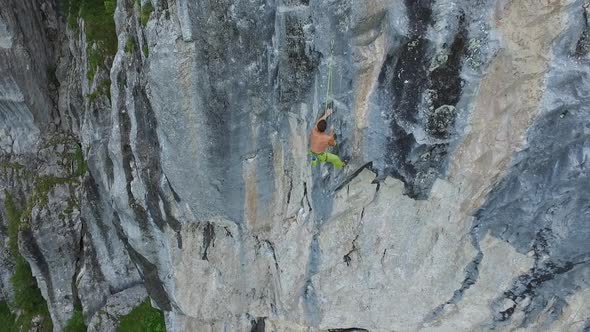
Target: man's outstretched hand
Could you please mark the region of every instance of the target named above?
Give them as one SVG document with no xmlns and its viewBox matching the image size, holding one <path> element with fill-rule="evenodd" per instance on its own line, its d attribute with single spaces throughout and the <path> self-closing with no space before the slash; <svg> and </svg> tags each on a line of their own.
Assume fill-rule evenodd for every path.
<svg viewBox="0 0 590 332">
<path fill-rule="evenodd" d="M 333 110 L 331 108 L 327 108 L 323 116 L 319 119 L 318 118 L 318 122 L 322 120 L 326 120 L 328 116 L 330 116 L 333 112 Z"/>
</svg>

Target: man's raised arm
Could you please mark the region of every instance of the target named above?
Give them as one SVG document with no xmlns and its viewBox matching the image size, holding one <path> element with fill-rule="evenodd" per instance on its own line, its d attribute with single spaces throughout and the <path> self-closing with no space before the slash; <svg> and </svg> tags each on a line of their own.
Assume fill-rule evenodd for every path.
<svg viewBox="0 0 590 332">
<path fill-rule="evenodd" d="M 320 121 L 325 120 L 326 120 L 328 116 L 330 116 L 333 112 L 334 111 L 330 108 L 328 108 L 322 117 L 317 120 L 316 123 L 316 128 L 317 126 L 317 125 Z"/>
</svg>

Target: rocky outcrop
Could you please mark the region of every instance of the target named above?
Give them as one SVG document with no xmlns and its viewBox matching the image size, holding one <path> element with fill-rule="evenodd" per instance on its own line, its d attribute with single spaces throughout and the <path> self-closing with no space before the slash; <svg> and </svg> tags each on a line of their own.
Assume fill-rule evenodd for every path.
<svg viewBox="0 0 590 332">
<path fill-rule="evenodd" d="M 19 249 L 32 268 L 57 331 L 61 329 L 79 305 L 91 330 L 115 330 L 118 316 L 126 314 L 148 294 L 154 305 L 165 312 L 168 331 L 299 331 L 478 330 L 584 330 L 589 325 L 590 309 L 585 303 L 589 269 L 588 180 L 588 4 L 581 0 L 523 1 L 400 0 L 342 1 L 208 1 L 167 0 L 117 1 L 114 16 L 117 51 L 90 62 L 107 45 L 90 38 L 94 23 L 51 1 L 27 1 L 0 15 L 0 70 L 9 74 L 0 79 L 0 145 L 6 165 L 24 165 L 7 168 L 0 185 L 30 209 L 21 222 Z M 338 135 L 338 154 L 352 159 L 348 171 L 337 171 L 326 165 L 311 168 L 307 161 L 308 134 L 329 95 L 336 110 L 330 121 Z M 0 277 L 4 299 L 11 300 L 12 263 L 8 248 L 0 248 Z M 27 9 L 43 15 L 19 19 Z M 39 56 L 32 73 L 22 73 Z M 39 189 L 49 177 L 52 185 Z M 32 174 L 23 180 L 23 168 Z"/>
<path fill-rule="evenodd" d="M 25 163 L 30 162 L 36 150 L 41 127 L 45 126 L 53 109 L 50 91 L 48 64 L 54 59 L 49 35 L 56 35 L 57 23 L 54 9 L 37 3 L 18 2 L 1 4 L 6 8 L 0 15 L 0 151 L 2 158 L 2 182 L 0 186 L 3 203 L 7 201 L 7 190 L 11 191 L 15 199 L 23 196 L 23 192 L 28 192 L 30 184 L 25 178 L 26 172 L 22 164 L 17 162 L 13 156 L 20 156 Z M 2 283 L 1 301 L 11 300 L 15 298 L 9 278 L 14 273 L 15 259 L 9 250 L 9 214 L 7 209 L 2 211 L 1 223 L 2 245 L 0 251 L 0 272 Z M 19 189 L 19 193 L 13 192 L 12 188 Z M 40 53 L 44 56 L 36 58 Z"/>
<path fill-rule="evenodd" d="M 127 288 L 122 291 L 111 296 L 100 310 L 94 315 L 88 325 L 88 331 L 115 331 L 118 325 L 118 321 L 117 318 L 128 314 L 133 308 L 137 306 L 145 299 L 147 295 L 143 286 L 139 285 L 138 286 Z"/>
<path fill-rule="evenodd" d="M 1 30 L 3 43 L 0 50 L 3 54 L 0 67 L 3 79 L 0 103 L 2 121 L 0 130 L 2 174 L 1 186 L 3 201 L 10 195 L 20 216 L 11 226 L 8 213 L 2 215 L 2 263 L 0 269 L 2 280 L 2 301 L 12 302 L 15 297 L 11 278 L 15 272 L 15 258 L 7 246 L 12 241 L 18 241 L 19 254 L 26 260 L 37 282 L 33 287 L 38 287 L 46 301 L 55 330 L 61 330 L 72 316 L 76 307 L 81 306 L 88 320 L 114 296 L 131 287 L 142 289 L 143 284 L 113 225 L 114 214 L 108 197 L 101 196 L 99 178 L 88 173 L 96 163 L 92 152 L 101 149 L 100 132 L 92 127 L 93 148 L 79 145 L 83 135 L 90 134 L 81 129 L 87 123 L 100 123 L 102 115 L 95 113 L 103 105 L 99 102 L 90 103 L 83 97 L 82 90 L 93 88 L 83 84 L 85 60 L 81 49 L 85 43 L 77 38 L 76 31 L 67 30 L 56 3 L 42 1 L 8 2 L 1 5 L 8 10 L 2 12 L 1 19 L 6 29 Z M 19 234 L 10 239 L 10 227 L 16 228 Z M 123 300 L 125 306 L 134 305 Z M 16 304 L 14 310 L 21 310 Z"/>
</svg>

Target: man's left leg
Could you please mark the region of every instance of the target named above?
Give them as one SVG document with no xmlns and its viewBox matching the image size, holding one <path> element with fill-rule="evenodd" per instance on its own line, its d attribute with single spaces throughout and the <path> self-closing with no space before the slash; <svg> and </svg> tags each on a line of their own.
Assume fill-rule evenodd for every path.
<svg viewBox="0 0 590 332">
<path fill-rule="evenodd" d="M 342 168 L 345 164 L 337 155 L 326 152 L 326 162 L 328 162 L 334 165 L 335 168 L 338 169 Z"/>
</svg>

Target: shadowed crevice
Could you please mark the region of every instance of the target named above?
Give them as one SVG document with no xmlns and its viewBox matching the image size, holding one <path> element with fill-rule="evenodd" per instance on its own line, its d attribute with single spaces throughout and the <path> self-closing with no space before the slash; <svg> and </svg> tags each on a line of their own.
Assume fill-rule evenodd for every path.
<svg viewBox="0 0 590 332">
<path fill-rule="evenodd" d="M 207 253 L 210 246 L 215 246 L 215 230 L 213 224 L 207 222 L 203 230 L 203 253 L 201 258 L 202 260 L 206 260 L 208 261 Z"/>
<path fill-rule="evenodd" d="M 428 199 L 434 181 L 443 174 L 448 162 L 449 140 L 453 140 L 455 133 L 455 120 L 458 112 L 455 108 L 461 97 L 464 85 L 461 75 L 463 60 L 468 51 L 467 41 L 468 37 L 465 14 L 462 12 L 458 17 L 458 29 L 450 45 L 443 45 L 441 49 L 437 50 L 434 43 L 428 39 L 428 31 L 432 24 L 432 2 L 424 0 L 416 1 L 407 0 L 406 4 L 409 22 L 408 35 L 397 49 L 390 50 L 383 64 L 378 79 L 379 98 L 389 109 L 384 110 L 383 119 L 389 126 L 382 178 L 389 176 L 400 179 L 405 185 L 405 194 L 414 199 Z M 438 64 L 431 68 L 435 59 Z M 434 58 L 435 51 L 439 54 Z"/>
<path fill-rule="evenodd" d="M 250 332 L 264 332 L 266 331 L 265 326 L 265 321 L 266 317 L 259 317 L 250 321 L 252 326 Z"/>
</svg>

